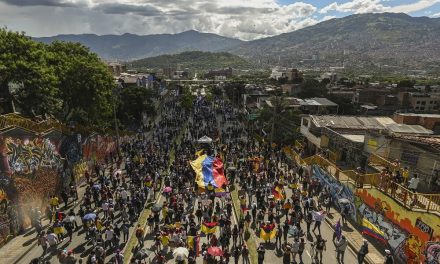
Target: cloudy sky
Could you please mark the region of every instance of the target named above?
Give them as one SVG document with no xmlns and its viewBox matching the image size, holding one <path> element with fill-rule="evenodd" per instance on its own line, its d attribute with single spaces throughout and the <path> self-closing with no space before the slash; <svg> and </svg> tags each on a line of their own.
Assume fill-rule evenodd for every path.
<svg viewBox="0 0 440 264">
<path fill-rule="evenodd" d="M 5 26 L 13 30 L 23 31 L 32 36 L 50 36 L 58 34 L 78 34 L 82 33 L 109 34 L 121 34 L 125 33 L 144 34 L 176 33 L 192 29 L 203 32 L 211 32 L 226 36 L 249 40 L 288 32 L 332 18 L 345 16 L 351 14 L 373 12 L 402 12 L 415 16 L 421 16 L 440 17 L 440 0 L 305 0 L 301 1 L 287 0 L 0 0 L 0 26 Z"/>
</svg>

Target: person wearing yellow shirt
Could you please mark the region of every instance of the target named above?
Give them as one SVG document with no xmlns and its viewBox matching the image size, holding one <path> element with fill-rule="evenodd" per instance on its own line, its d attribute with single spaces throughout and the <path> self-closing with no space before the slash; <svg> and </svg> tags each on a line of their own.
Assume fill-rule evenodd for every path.
<svg viewBox="0 0 440 264">
<path fill-rule="evenodd" d="M 57 196 L 53 195 L 52 195 L 49 202 L 50 202 L 51 209 L 54 210 L 58 207 L 59 203 L 59 200 Z"/>
<path fill-rule="evenodd" d="M 403 171 L 402 172 L 403 182 L 406 187 L 407 182 L 408 184 L 409 175 L 409 171 L 407 167 L 404 167 Z"/>
</svg>

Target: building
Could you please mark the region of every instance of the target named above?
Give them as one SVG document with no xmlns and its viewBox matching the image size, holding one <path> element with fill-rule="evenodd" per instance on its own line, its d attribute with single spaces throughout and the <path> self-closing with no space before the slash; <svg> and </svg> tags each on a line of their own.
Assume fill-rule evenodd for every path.
<svg viewBox="0 0 440 264">
<path fill-rule="evenodd" d="M 410 168 L 411 178 L 416 172 L 420 178 L 418 192 L 428 192 L 432 190 L 432 177 L 440 168 L 440 137 L 436 136 L 417 134 L 375 133 L 368 132 L 365 137 L 364 151 L 369 154 L 373 153 L 392 161 L 397 160 L 400 162 L 401 166 Z"/>
<path fill-rule="evenodd" d="M 228 68 L 216 70 L 211 70 L 203 76 L 206 78 L 214 78 L 216 79 L 221 78 L 218 80 L 223 80 L 229 78 L 231 78 L 233 75 L 233 69 L 230 67 Z"/>
<path fill-rule="evenodd" d="M 440 96 L 426 93 L 403 92 L 398 93 L 399 102 L 400 106 L 405 110 L 411 110 L 415 112 L 435 112 L 439 111 L 440 107 Z"/>
<path fill-rule="evenodd" d="M 395 113 L 393 117 L 393 120 L 397 123 L 401 124 L 416 125 L 420 125 L 428 129 L 433 130 L 435 134 L 440 134 L 440 114 L 428 114 L 406 113 Z"/>
<path fill-rule="evenodd" d="M 272 79 L 279 80 L 284 78 L 289 82 L 299 82 L 302 78 L 302 74 L 298 69 L 290 68 L 285 68 L 275 67 L 274 69 L 273 67 L 270 77 Z"/>
<path fill-rule="evenodd" d="M 124 65 L 117 63 L 108 63 L 107 66 L 109 70 L 113 75 L 114 76 L 120 76 L 122 72 L 123 73 L 127 71 L 126 65 Z"/>
<path fill-rule="evenodd" d="M 333 116 L 329 115 L 321 116 L 311 115 L 302 118 L 300 132 L 306 139 L 305 152 L 310 155 L 322 150 L 326 150 L 332 153 L 332 157 L 333 161 L 342 163 L 351 167 L 363 167 L 366 165 L 367 157 L 364 153 L 364 147 L 365 143 L 370 141 L 365 137 L 369 133 L 375 133 L 379 134 L 385 132 L 390 135 L 429 135 L 433 132 L 418 125 L 411 125 L 397 124 L 393 119 L 386 117 L 366 117 L 344 116 Z"/>
</svg>

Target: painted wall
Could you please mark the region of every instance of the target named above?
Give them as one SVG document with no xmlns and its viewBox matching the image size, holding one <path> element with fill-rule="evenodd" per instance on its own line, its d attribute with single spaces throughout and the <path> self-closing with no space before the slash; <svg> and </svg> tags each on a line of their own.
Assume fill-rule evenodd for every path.
<svg viewBox="0 0 440 264">
<path fill-rule="evenodd" d="M 386 240 L 394 252 L 395 256 L 405 263 L 420 263 L 425 260 L 425 252 L 429 249 L 430 254 L 439 254 L 440 245 L 437 248 L 438 243 L 428 244 L 429 241 L 440 241 L 440 217 L 431 213 L 410 211 L 398 204 L 394 200 L 375 189 L 359 189 L 356 193 L 356 207 L 358 211 L 358 221 L 361 221 L 363 216 L 371 222 L 384 231 Z"/>
<path fill-rule="evenodd" d="M 349 200 L 350 211 L 352 212 L 351 216 L 353 220 L 356 220 L 356 209 L 354 201 L 354 194 L 351 189 L 337 180 L 332 176 L 323 171 L 320 167 L 316 165 L 312 165 L 313 177 L 317 178 L 323 186 L 328 186 L 332 195 L 333 204 L 340 210 L 341 205 L 338 201 L 343 198 Z"/>
<path fill-rule="evenodd" d="M 60 194 L 62 189 L 70 185 L 73 181 L 78 185 L 82 180 L 86 171 L 92 172 L 94 162 L 102 163 L 106 156 L 116 152 L 116 140 L 112 137 L 95 135 L 87 138 L 77 134 L 70 136 L 63 136 L 56 139 L 42 138 L 28 133 L 28 135 L 14 137 L 6 136 L 0 136 L 0 244 L 9 236 L 18 234 L 22 229 L 30 225 L 29 213 L 31 208 L 38 206 L 43 213 L 50 194 Z"/>
</svg>

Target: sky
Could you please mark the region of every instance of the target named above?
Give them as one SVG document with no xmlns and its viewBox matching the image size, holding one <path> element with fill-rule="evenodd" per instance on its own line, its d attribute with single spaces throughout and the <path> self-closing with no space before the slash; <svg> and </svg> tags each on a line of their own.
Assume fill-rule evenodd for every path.
<svg viewBox="0 0 440 264">
<path fill-rule="evenodd" d="M 440 17 L 440 0 L 305 0 L 301 1 L 287 0 L 0 0 L 0 26 L 16 31 L 24 31 L 28 35 L 36 37 L 49 36 L 60 34 L 72 34 L 91 33 L 100 35 L 107 34 L 118 34 L 131 33 L 140 35 L 170 33 L 177 33 L 189 30 L 212 33 L 244 40 L 251 40 L 286 33 L 330 19 L 359 13 L 402 12 L 414 16 Z"/>
</svg>

